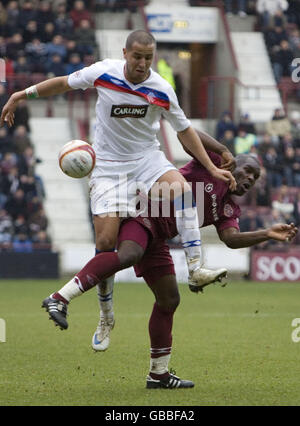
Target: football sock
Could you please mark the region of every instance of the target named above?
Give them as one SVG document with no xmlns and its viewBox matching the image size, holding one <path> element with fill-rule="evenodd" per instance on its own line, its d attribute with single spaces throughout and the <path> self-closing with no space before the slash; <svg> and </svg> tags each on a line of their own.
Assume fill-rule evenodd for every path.
<svg viewBox="0 0 300 426">
<path fill-rule="evenodd" d="M 84 292 L 92 288 L 102 280 L 112 275 L 120 269 L 120 261 L 117 253 L 113 252 L 104 252 L 99 254 L 89 261 L 78 274 L 56 293 L 51 296 L 59 300 L 59 295 L 68 302 L 74 298 L 80 295 Z"/>
<path fill-rule="evenodd" d="M 75 278 L 77 278 L 81 287 L 83 291 L 86 291 L 93 287 L 104 279 L 108 278 L 116 272 L 121 269 L 120 264 L 119 258 L 117 252 L 101 252 L 87 263 L 87 265 L 77 274 Z"/>
<path fill-rule="evenodd" d="M 74 277 L 68 283 L 63 286 L 60 290 L 52 295 L 53 298 L 59 300 L 63 301 L 64 303 L 68 303 L 74 298 L 80 296 L 83 292 L 78 285 Z"/>
<path fill-rule="evenodd" d="M 114 279 L 114 275 L 102 281 L 97 285 L 97 291 L 100 308 L 100 314 L 101 318 L 108 319 L 110 319 L 114 317 L 113 305 L 113 293 Z"/>
<path fill-rule="evenodd" d="M 186 256 L 189 267 L 189 272 L 201 265 L 202 261 L 201 242 L 197 209 L 197 207 L 193 197 L 192 191 L 188 191 L 174 199 L 174 203 L 176 223 L 178 232 L 181 238 L 182 245 Z M 200 261 L 189 266 L 189 261 L 196 258 Z"/>
<path fill-rule="evenodd" d="M 171 354 L 163 356 L 156 358 L 150 358 L 150 370 L 149 374 L 152 379 L 159 380 L 164 379 L 170 375 L 168 366 L 171 355 Z"/>
<path fill-rule="evenodd" d="M 108 319 L 112 319 L 114 317 L 113 304 L 113 296 L 114 278 L 114 274 L 112 276 L 106 279 L 101 281 L 97 286 L 97 292 L 100 309 L 100 318 Z M 95 255 L 96 255 L 102 252 L 96 248 Z M 114 252 L 114 249 L 111 249 L 110 252 Z"/>
<path fill-rule="evenodd" d="M 168 368 L 168 364 L 171 356 L 172 340 L 172 333 L 173 317 L 175 310 L 169 311 L 164 310 L 155 302 L 149 322 L 149 331 L 151 348 L 150 351 L 150 376 L 154 379 L 161 379 L 166 377 L 169 375 Z"/>
</svg>

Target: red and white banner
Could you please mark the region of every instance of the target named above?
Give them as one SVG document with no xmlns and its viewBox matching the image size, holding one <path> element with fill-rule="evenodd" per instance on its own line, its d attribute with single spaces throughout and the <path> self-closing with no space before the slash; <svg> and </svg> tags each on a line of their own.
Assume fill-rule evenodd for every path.
<svg viewBox="0 0 300 426">
<path fill-rule="evenodd" d="M 285 281 L 300 282 L 300 250 L 291 250 L 287 252 L 277 252 L 259 251 L 253 250 L 251 254 L 251 279 L 257 281 L 276 281 L 281 282 Z"/>
</svg>

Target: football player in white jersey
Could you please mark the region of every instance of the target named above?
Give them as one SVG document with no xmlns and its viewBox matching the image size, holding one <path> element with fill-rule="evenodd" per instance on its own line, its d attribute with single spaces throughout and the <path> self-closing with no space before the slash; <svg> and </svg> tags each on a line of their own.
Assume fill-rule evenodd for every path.
<svg viewBox="0 0 300 426">
<path fill-rule="evenodd" d="M 227 271 L 223 268 L 213 271 L 202 268 L 201 243 L 197 210 L 190 186 L 179 172 L 166 158 L 161 150 L 156 136 L 160 127 L 160 120 L 162 116 L 170 122 L 184 148 L 192 153 L 207 169 L 213 176 L 227 182 L 231 190 L 235 189 L 236 183 L 231 173 L 227 170 L 216 167 L 209 158 L 198 135 L 179 106 L 175 93 L 169 83 L 151 69 L 157 43 L 151 34 L 143 30 L 136 30 L 129 35 L 123 50 L 124 60 L 114 60 L 106 59 L 67 76 L 52 78 L 13 94 L 3 108 L 1 116 L 1 125 L 6 121 L 10 127 L 14 122 L 14 112 L 20 100 L 51 96 L 64 93 L 71 90 L 95 87 L 98 92 L 98 100 L 96 106 L 96 131 L 93 146 L 96 153 L 96 165 L 90 177 L 91 208 L 93 213 L 97 252 L 114 250 L 122 217 L 136 214 L 137 193 L 147 193 L 157 185 L 164 183 L 173 186 L 168 196 L 174 203 L 177 227 L 187 259 L 189 274 L 189 283 L 200 283 L 213 282 L 224 276 Z M 99 297 L 103 299 L 101 326 L 111 329 L 114 323 L 111 301 L 113 278 L 99 284 Z M 56 302 L 68 303 L 74 295 L 80 293 L 80 284 L 73 278 L 59 292 L 61 300 L 51 299 L 51 310 L 55 309 Z"/>
</svg>

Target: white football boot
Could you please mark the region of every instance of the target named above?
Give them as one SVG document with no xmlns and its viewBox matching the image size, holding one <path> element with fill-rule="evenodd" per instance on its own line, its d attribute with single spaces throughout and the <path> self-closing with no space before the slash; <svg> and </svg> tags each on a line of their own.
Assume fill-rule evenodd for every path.
<svg viewBox="0 0 300 426">
<path fill-rule="evenodd" d="M 105 319 L 101 316 L 99 323 L 95 332 L 92 339 L 92 346 L 95 351 L 104 351 L 108 348 L 110 341 L 110 333 L 113 328 L 115 324 L 115 321 L 113 317 L 109 319 Z"/>
<path fill-rule="evenodd" d="M 188 280 L 189 287 L 192 292 L 203 292 L 203 288 L 210 284 L 217 282 L 222 282 L 222 278 L 227 277 L 227 269 L 221 268 L 214 270 L 206 269 L 198 266 L 190 272 Z M 191 270 L 193 264 L 197 264 L 200 260 L 196 258 L 188 261 L 189 270 Z M 227 284 L 223 284 L 224 287 Z"/>
</svg>

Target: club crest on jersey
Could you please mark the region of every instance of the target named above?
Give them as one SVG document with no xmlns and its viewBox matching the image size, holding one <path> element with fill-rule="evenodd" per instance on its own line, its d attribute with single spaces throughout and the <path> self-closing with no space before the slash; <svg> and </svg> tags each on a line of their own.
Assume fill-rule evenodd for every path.
<svg viewBox="0 0 300 426">
<path fill-rule="evenodd" d="M 143 118 L 146 116 L 149 105 L 133 105 L 123 104 L 121 105 L 113 105 L 111 111 L 111 117 L 122 118 L 130 117 L 133 118 Z"/>
<path fill-rule="evenodd" d="M 212 183 L 208 183 L 207 185 L 206 183 L 205 190 L 206 192 L 210 193 L 213 189 L 213 184 Z"/>
<path fill-rule="evenodd" d="M 229 204 L 225 204 L 224 207 L 224 215 L 227 217 L 231 217 L 233 214 L 233 209 L 231 205 Z"/>
<path fill-rule="evenodd" d="M 147 99 L 150 104 L 152 104 L 154 102 L 155 98 L 155 94 L 153 92 L 149 92 L 147 96 Z"/>
</svg>

